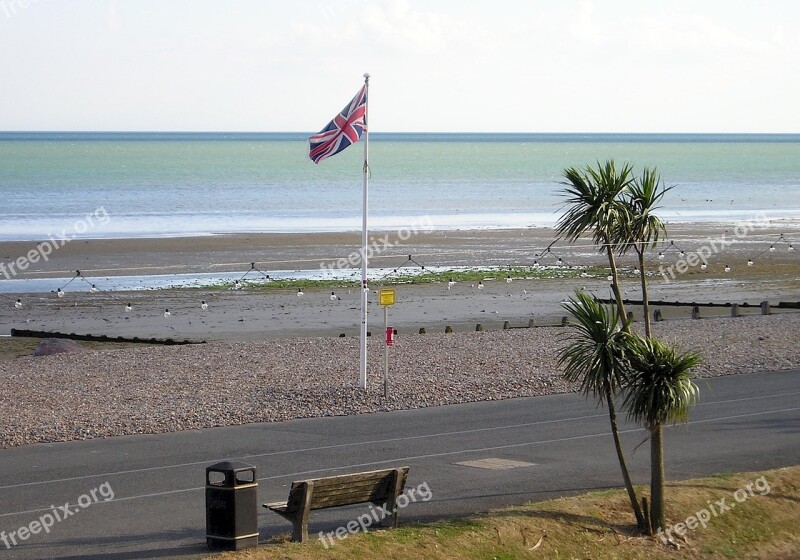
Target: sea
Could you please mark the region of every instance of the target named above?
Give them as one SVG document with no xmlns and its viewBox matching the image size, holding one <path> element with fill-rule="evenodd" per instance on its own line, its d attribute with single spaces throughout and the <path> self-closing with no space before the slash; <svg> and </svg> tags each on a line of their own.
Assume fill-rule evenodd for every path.
<svg viewBox="0 0 800 560">
<path fill-rule="evenodd" d="M 335 232 L 361 229 L 364 142 L 316 165 L 307 158 L 307 133 L 190 133 L 0 132 L 0 240 L 40 240 L 65 234 L 76 238 L 138 238 L 256 232 Z M 394 230 L 419 224 L 443 230 L 545 227 L 555 225 L 563 205 L 563 169 L 593 165 L 609 158 L 633 164 L 636 175 L 646 166 L 657 168 L 665 184 L 674 187 L 665 198 L 660 214 L 670 222 L 724 222 L 750 219 L 762 212 L 772 219 L 800 218 L 800 134 L 429 134 L 373 132 L 369 139 L 369 226 L 375 230 Z"/>
</svg>

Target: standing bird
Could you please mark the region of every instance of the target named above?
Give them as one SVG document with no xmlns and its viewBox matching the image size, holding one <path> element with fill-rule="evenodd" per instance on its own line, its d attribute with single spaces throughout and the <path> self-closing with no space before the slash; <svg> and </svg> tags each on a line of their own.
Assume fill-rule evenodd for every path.
<svg viewBox="0 0 800 560">
<path fill-rule="evenodd" d="M 507 276 L 506 279 L 506 283 L 512 283 L 512 278 L 509 276 Z"/>
<path fill-rule="evenodd" d="M 168 309 L 165 309 L 165 310 L 164 314 L 163 314 L 165 318 L 169 318 L 171 315 L 171 314 Z"/>
<path fill-rule="evenodd" d="M 92 284 L 90 288 L 90 293 L 95 293 L 99 290 L 98 289 L 95 284 Z"/>
<path fill-rule="evenodd" d="M 336 293 L 332 291 L 330 297 L 328 298 L 332 301 L 336 301 L 338 298 L 339 297 L 334 294 Z"/>
<path fill-rule="evenodd" d="M 448 282 L 448 290 L 452 288 L 455 284 L 455 282 L 451 277 Z"/>
<path fill-rule="evenodd" d="M 206 301 L 202 301 L 201 304 L 201 309 L 204 311 L 208 309 L 208 305 Z"/>
<path fill-rule="evenodd" d="M 20 299 L 17 299 L 14 305 L 15 305 L 15 308 L 18 309 L 22 308 L 23 305 Z"/>
<path fill-rule="evenodd" d="M 58 288 L 57 291 L 57 297 L 62 298 L 63 298 L 65 294 L 61 289 L 62 288 Z"/>
<path fill-rule="evenodd" d="M 127 303 L 125 307 L 126 314 L 132 311 L 132 307 L 130 303 Z"/>
<path fill-rule="evenodd" d="M 302 289 L 300 288 L 298 288 L 297 295 L 298 298 L 300 298 L 304 296 L 304 293 Z"/>
<path fill-rule="evenodd" d="M 479 281 L 478 286 L 477 286 L 479 290 L 483 290 L 484 286 L 482 282 L 483 281 Z"/>
</svg>

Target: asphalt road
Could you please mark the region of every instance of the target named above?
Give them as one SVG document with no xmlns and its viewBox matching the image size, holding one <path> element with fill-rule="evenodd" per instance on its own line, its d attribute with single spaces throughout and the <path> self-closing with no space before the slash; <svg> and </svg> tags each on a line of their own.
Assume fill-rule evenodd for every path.
<svg viewBox="0 0 800 560">
<path fill-rule="evenodd" d="M 238 459 L 257 466 L 259 502 L 285 500 L 292 480 L 404 465 L 412 467 L 406 488 L 420 488 L 419 499 L 401 511 L 401 521 L 428 520 L 621 485 L 621 479 L 609 431 L 606 411 L 576 395 L 557 395 L 368 415 L 305 420 L 68 443 L 33 445 L 0 452 L 0 539 L 13 533 L 18 545 L 0 543 L 0 555 L 10 559 L 79 558 L 185 558 L 205 555 L 204 468 L 222 459 Z M 691 423 L 666 430 L 667 477 L 674 480 L 730 471 L 760 470 L 800 464 L 800 370 L 787 372 L 726 377 L 700 382 L 702 402 L 691 411 Z M 623 435 L 635 483 L 648 483 L 648 445 L 632 451 L 646 436 L 640 426 L 623 425 Z M 342 508 L 312 513 L 311 532 L 331 531 L 355 518 L 365 508 Z M 265 509 L 258 514 L 261 540 L 289 531 L 291 524 Z M 56 511 L 61 518 L 66 503 L 73 514 L 21 542 L 19 527 L 42 529 L 30 523 Z M 505 459 L 529 464 L 501 470 L 457 464 L 482 459 Z M 430 489 L 430 500 L 423 501 L 424 489 Z"/>
</svg>

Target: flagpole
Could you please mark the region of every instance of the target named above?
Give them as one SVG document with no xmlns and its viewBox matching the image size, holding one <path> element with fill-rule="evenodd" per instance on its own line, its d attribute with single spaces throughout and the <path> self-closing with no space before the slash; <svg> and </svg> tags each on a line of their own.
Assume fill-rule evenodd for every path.
<svg viewBox="0 0 800 560">
<path fill-rule="evenodd" d="M 369 167 L 368 161 L 369 133 L 368 108 L 369 102 L 369 73 L 364 73 L 366 93 L 365 114 L 364 143 L 363 186 L 362 229 L 362 248 L 361 253 L 362 259 L 361 312 L 360 348 L 360 365 L 359 386 L 363 389 L 367 389 L 367 317 L 368 295 L 368 258 L 367 254 L 368 238 L 368 189 Z"/>
</svg>

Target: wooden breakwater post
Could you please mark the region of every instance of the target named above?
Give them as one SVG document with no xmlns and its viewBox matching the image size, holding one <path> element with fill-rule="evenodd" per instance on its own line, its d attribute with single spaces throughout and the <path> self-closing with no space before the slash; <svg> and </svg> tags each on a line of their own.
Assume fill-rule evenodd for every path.
<svg viewBox="0 0 800 560">
<path fill-rule="evenodd" d="M 567 316 L 563 316 L 561 322 L 561 326 L 564 327 L 569 326 L 569 317 Z"/>
<path fill-rule="evenodd" d="M 504 321 L 503 328 L 503 330 L 508 330 L 512 327 L 510 327 L 510 322 L 508 321 Z"/>
<path fill-rule="evenodd" d="M 528 328 L 535 328 L 535 320 L 532 318 L 530 318 L 528 324 Z"/>
<path fill-rule="evenodd" d="M 732 303 L 731 308 L 731 318 L 735 318 L 740 316 L 739 309 L 739 304 L 735 303 Z"/>
<path fill-rule="evenodd" d="M 627 314 L 627 320 L 630 322 L 634 322 L 635 320 L 634 315 L 632 311 L 628 311 Z"/>
<path fill-rule="evenodd" d="M 771 311 L 769 302 L 770 301 L 766 300 L 761 302 L 761 314 L 764 315 L 770 315 Z"/>
<path fill-rule="evenodd" d="M 420 327 L 419 329 L 419 333 L 417 334 L 426 334 L 426 329 L 424 327 Z"/>
<path fill-rule="evenodd" d="M 484 331 L 484 328 L 482 324 L 478 323 L 476 326 L 476 332 L 480 332 Z"/>
<path fill-rule="evenodd" d="M 691 315 L 692 319 L 700 319 L 700 309 L 698 305 L 694 305 L 692 308 L 692 312 Z"/>
<path fill-rule="evenodd" d="M 660 309 L 656 309 L 653 314 L 654 323 L 655 322 L 659 322 L 663 321 L 662 313 Z"/>
<path fill-rule="evenodd" d="M 445 328 L 445 333 L 453 333 L 453 330 L 451 326 L 449 325 L 448 324 Z"/>
</svg>

